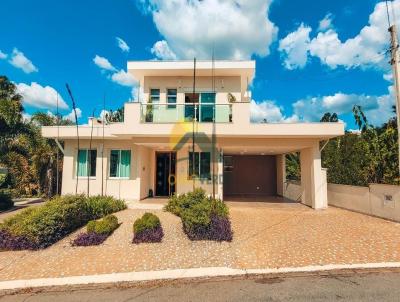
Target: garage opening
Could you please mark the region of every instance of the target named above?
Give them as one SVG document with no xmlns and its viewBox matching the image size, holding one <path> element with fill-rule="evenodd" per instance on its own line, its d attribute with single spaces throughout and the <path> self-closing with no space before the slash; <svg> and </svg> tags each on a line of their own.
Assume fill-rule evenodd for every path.
<svg viewBox="0 0 400 302">
<path fill-rule="evenodd" d="M 224 198 L 237 197 L 271 197 L 277 195 L 277 178 L 276 157 L 272 155 L 224 155 L 224 165 L 223 186 Z"/>
</svg>

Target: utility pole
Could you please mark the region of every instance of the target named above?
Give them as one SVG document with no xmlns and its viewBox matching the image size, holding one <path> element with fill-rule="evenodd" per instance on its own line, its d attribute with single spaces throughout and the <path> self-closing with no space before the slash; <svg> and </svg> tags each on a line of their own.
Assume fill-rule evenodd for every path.
<svg viewBox="0 0 400 302">
<path fill-rule="evenodd" d="M 396 102 L 397 127 L 398 135 L 398 145 L 399 167 L 399 175 L 400 173 L 400 83 L 399 60 L 399 53 L 398 55 L 399 48 L 397 30 L 395 23 L 389 27 L 389 31 L 391 38 L 391 45 L 390 50 L 391 54 L 391 58 L 390 62 L 393 70 L 394 86 Z"/>
</svg>

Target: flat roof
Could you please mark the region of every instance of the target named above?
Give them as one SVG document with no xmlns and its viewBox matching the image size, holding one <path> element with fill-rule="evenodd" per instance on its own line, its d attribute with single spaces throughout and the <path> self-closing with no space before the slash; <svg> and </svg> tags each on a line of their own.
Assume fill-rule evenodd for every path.
<svg viewBox="0 0 400 302">
<path fill-rule="evenodd" d="M 165 61 L 160 61 L 154 60 L 152 61 L 128 61 L 127 66 L 128 71 L 136 78 L 144 76 L 193 76 L 194 62 L 193 60 Z M 251 81 L 254 76 L 256 64 L 254 60 L 215 60 L 214 62 L 211 60 L 196 60 L 196 76 L 210 76 L 213 69 L 214 69 L 214 76 L 242 76 L 247 77 Z"/>
</svg>

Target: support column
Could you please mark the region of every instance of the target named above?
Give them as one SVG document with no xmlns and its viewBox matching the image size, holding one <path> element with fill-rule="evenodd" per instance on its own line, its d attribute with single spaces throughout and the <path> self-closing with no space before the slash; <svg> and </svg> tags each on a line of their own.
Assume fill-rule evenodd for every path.
<svg viewBox="0 0 400 302">
<path fill-rule="evenodd" d="M 277 195 L 282 197 L 284 196 L 284 192 L 286 180 L 286 159 L 285 154 L 281 154 L 276 156 L 276 163 L 277 175 L 276 173 L 277 179 Z"/>
<path fill-rule="evenodd" d="M 217 198 L 223 200 L 223 152 L 221 149 L 218 153 L 217 170 Z"/>
<path fill-rule="evenodd" d="M 319 143 L 317 140 L 312 147 L 301 150 L 300 154 L 301 168 L 301 177 L 302 203 L 306 204 L 314 209 L 323 209 L 327 208 L 327 202 L 326 190 L 324 190 L 323 179 L 321 168 L 321 156 L 319 148 Z"/>
</svg>

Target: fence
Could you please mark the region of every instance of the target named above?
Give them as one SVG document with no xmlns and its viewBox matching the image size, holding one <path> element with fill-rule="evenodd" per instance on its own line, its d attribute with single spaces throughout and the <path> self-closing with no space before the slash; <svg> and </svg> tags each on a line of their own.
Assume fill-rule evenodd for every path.
<svg viewBox="0 0 400 302">
<path fill-rule="evenodd" d="M 371 184 L 367 187 L 351 186 L 346 185 L 328 184 L 327 188 L 328 196 L 328 204 L 334 206 L 366 214 L 400 222 L 400 186 L 393 185 Z M 301 188 L 299 182 L 288 181 L 286 185 L 284 196 L 293 200 L 301 200 Z"/>
</svg>

